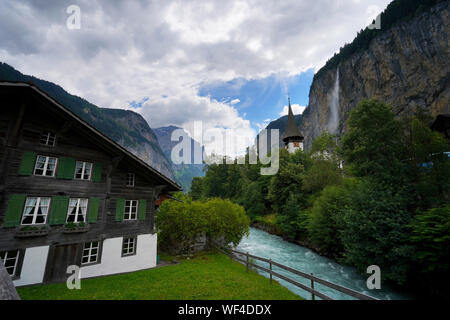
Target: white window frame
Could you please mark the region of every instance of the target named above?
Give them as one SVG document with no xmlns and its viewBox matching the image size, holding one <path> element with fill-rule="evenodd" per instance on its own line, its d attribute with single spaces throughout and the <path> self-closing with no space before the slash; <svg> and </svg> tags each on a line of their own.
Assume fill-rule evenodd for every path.
<svg viewBox="0 0 450 320">
<path fill-rule="evenodd" d="M 91 180 L 92 176 L 93 167 L 93 163 L 85 161 L 76 161 L 75 171 L 74 175 L 74 179 L 81 180 L 87 180 L 87 181 Z M 82 168 L 81 177 L 79 178 L 75 177 L 77 176 L 77 165 L 78 163 L 82 163 Z M 84 178 L 84 177 L 86 173 L 86 164 L 90 164 L 91 165 L 90 168 L 89 176 L 88 178 Z"/>
<path fill-rule="evenodd" d="M 56 139 L 56 133 L 52 132 L 53 131 L 45 130 L 47 131 L 43 131 L 40 138 L 40 144 L 53 147 L 54 145 L 55 147 Z"/>
<path fill-rule="evenodd" d="M 82 222 L 87 223 L 87 210 L 89 203 L 89 199 L 87 198 L 70 198 L 69 200 L 69 204 L 67 213 L 66 218 L 66 223 L 68 223 L 69 218 L 71 211 L 70 201 L 73 200 L 77 200 L 77 203 L 75 207 L 76 209 L 74 221 L 70 221 L 74 223 L 79 223 L 78 218 L 79 214 L 80 215 L 84 217 L 84 221 L 79 221 Z M 84 212 L 78 212 L 84 208 L 80 206 L 80 204 L 82 200 L 86 200 L 86 204 Z"/>
<path fill-rule="evenodd" d="M 20 250 L 18 248 L 17 250 L 13 250 L 1 252 L 0 259 L 0 264 L 1 262 L 4 266 L 6 270 L 11 277 L 16 277 L 18 263 L 20 254 Z M 13 274 L 9 273 L 8 269 L 11 269 L 11 267 L 6 267 L 6 260 L 12 260 L 10 259 L 15 259 L 13 270 Z M 13 251 L 17 251 L 15 258 L 8 258 L 8 254 Z M 4 256 L 2 259 L 2 255 L 4 254 Z"/>
<path fill-rule="evenodd" d="M 47 222 L 47 220 L 51 204 L 51 197 L 27 197 L 25 201 L 24 209 L 23 210 L 21 220 L 21 225 L 27 226 L 28 225 L 45 225 Z M 48 199 L 47 213 L 45 215 L 45 221 L 42 223 L 36 223 L 37 215 L 37 213 L 40 207 L 41 199 Z M 34 198 L 36 199 L 36 203 L 34 207 L 33 212 L 28 214 L 25 213 L 28 206 L 27 205 L 28 200 Z M 26 216 L 33 216 L 32 223 L 28 223 L 24 224 L 23 222 Z"/>
<path fill-rule="evenodd" d="M 81 264 L 84 265 L 93 264 L 99 262 L 100 248 L 100 241 L 93 241 L 89 242 L 86 242 L 83 244 L 83 248 Z M 83 262 L 84 258 L 88 258 L 88 262 Z M 92 252 L 95 248 L 97 251 L 94 255 Z M 96 247 L 93 243 L 97 243 Z"/>
<path fill-rule="evenodd" d="M 137 237 L 125 237 L 123 238 L 122 251 L 122 257 L 124 257 L 131 256 L 136 254 L 137 242 Z M 130 242 L 132 242 L 131 246 L 130 243 Z"/>
<path fill-rule="evenodd" d="M 45 177 L 54 177 L 56 172 L 56 170 L 58 163 L 58 158 L 56 157 L 41 155 L 37 155 L 35 164 L 33 172 L 33 175 Z M 48 167 L 49 160 L 50 158 L 55 159 L 55 165 L 51 176 L 47 175 L 46 174 Z M 45 158 L 44 167 L 45 168 L 41 169 L 37 168 L 39 157 L 41 157 Z M 36 171 L 37 169 L 42 170 L 43 170 L 42 174 L 37 174 Z"/>
<path fill-rule="evenodd" d="M 129 187 L 134 187 L 135 185 L 135 173 L 127 173 L 127 179 L 126 186 Z"/>
<path fill-rule="evenodd" d="M 137 200 L 125 200 L 124 207 L 124 220 L 130 221 L 135 220 L 137 220 L 139 204 L 139 201 Z M 132 208 L 135 206 L 136 208 L 135 213 L 132 212 Z M 135 214 L 135 218 L 131 218 L 132 213 L 133 214 Z M 127 204 L 127 202 L 130 202 L 130 204 L 128 207 Z M 129 209 L 127 212 L 127 207 Z M 128 218 L 125 217 L 128 215 Z"/>
</svg>

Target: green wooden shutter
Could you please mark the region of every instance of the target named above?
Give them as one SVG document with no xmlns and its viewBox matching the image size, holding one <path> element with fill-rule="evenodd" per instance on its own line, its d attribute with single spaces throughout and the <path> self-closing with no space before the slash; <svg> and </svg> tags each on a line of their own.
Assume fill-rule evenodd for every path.
<svg viewBox="0 0 450 320">
<path fill-rule="evenodd" d="M 34 152 L 24 152 L 22 156 L 22 159 L 18 172 L 19 175 L 27 176 L 32 175 L 35 163 L 36 157 L 36 153 Z"/>
<path fill-rule="evenodd" d="M 56 176 L 57 178 L 66 179 L 73 179 L 74 177 L 76 160 L 74 158 L 62 157 L 58 160 L 58 166 Z"/>
<path fill-rule="evenodd" d="M 95 197 L 93 197 L 89 199 L 89 204 L 88 221 L 89 223 L 93 223 L 97 222 L 98 212 L 100 199 Z"/>
<path fill-rule="evenodd" d="M 8 206 L 6 212 L 5 218 L 3 226 L 6 227 L 14 227 L 20 224 L 23 210 L 23 208 L 26 196 L 22 195 L 21 195 L 16 194 L 12 195 L 8 202 Z"/>
<path fill-rule="evenodd" d="M 94 163 L 93 172 L 92 181 L 96 182 L 100 182 L 101 181 L 102 165 L 99 163 Z"/>
<path fill-rule="evenodd" d="M 53 225 L 64 224 L 65 224 L 66 220 L 67 212 L 68 211 L 69 197 L 67 196 L 54 196 L 52 199 L 50 212 L 49 215 L 49 224 Z"/>
<path fill-rule="evenodd" d="M 146 207 L 147 201 L 143 199 L 141 199 L 140 201 L 139 199 L 138 215 L 138 219 L 141 220 L 145 220 L 146 218 Z"/>
<path fill-rule="evenodd" d="M 123 221 L 124 210 L 125 200 L 122 198 L 118 198 L 116 201 L 116 215 L 115 220 L 118 221 Z"/>
</svg>

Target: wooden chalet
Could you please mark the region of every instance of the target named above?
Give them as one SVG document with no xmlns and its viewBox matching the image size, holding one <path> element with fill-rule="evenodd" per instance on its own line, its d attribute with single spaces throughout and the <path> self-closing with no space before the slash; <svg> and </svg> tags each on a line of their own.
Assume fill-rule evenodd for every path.
<svg viewBox="0 0 450 320">
<path fill-rule="evenodd" d="M 179 185 L 165 176 L 94 128 L 34 85 L 29 83 L 0 82 L 0 256 L 7 271 L 17 286 L 41 283 L 67 281 L 67 266 L 75 265 L 80 267 L 82 278 L 134 271 L 154 267 L 157 259 L 157 237 L 154 226 L 155 201 L 167 198 L 166 193 L 181 190 Z"/>
</svg>

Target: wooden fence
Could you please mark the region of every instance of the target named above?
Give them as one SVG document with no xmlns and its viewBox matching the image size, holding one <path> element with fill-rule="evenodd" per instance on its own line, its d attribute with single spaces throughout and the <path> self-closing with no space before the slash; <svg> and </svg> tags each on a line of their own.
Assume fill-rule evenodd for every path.
<svg viewBox="0 0 450 320">
<path fill-rule="evenodd" d="M 230 256 L 230 261 L 235 260 L 246 265 L 247 273 L 250 266 L 268 273 L 270 278 L 270 283 L 272 283 L 272 278 L 275 277 L 286 281 L 310 293 L 313 301 L 317 297 L 326 300 L 333 300 L 332 298 L 316 290 L 314 284 L 318 283 L 357 299 L 362 300 L 379 300 L 372 297 L 334 283 L 318 278 L 312 274 L 308 274 L 289 267 L 268 259 L 235 250 L 222 247 L 217 247 L 218 250 L 227 255 Z M 306 279 L 310 280 L 311 285 L 309 286 L 303 284 L 286 276 L 272 270 L 273 265 L 291 273 L 302 277 Z M 268 263 L 268 268 L 263 267 L 252 262 L 248 259 L 253 259 Z"/>
</svg>

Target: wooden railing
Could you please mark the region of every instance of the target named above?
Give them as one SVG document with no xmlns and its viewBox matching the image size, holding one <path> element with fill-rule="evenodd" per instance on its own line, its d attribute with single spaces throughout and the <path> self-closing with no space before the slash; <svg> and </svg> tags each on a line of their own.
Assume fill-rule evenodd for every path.
<svg viewBox="0 0 450 320">
<path fill-rule="evenodd" d="M 313 301 L 317 297 L 326 300 L 333 300 L 332 298 L 316 290 L 314 284 L 318 283 L 357 299 L 362 300 L 379 300 L 375 298 L 337 284 L 318 278 L 312 274 L 308 274 L 268 259 L 235 250 L 218 246 L 216 246 L 217 249 L 230 257 L 230 261 L 235 260 L 246 265 L 247 273 L 250 266 L 268 273 L 270 277 L 270 283 L 272 283 L 272 278 L 276 277 L 294 285 L 310 293 Z M 311 281 L 311 286 L 308 286 L 272 270 L 273 265 L 298 276 L 300 276 Z M 255 259 L 269 264 L 269 268 L 266 268 L 252 262 L 248 259 Z"/>
</svg>

